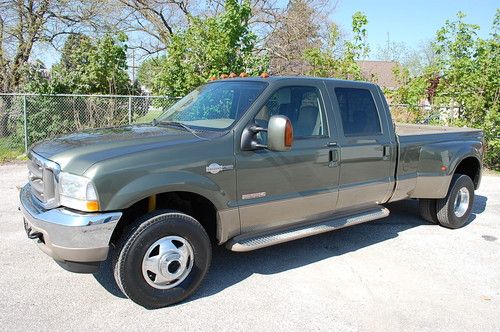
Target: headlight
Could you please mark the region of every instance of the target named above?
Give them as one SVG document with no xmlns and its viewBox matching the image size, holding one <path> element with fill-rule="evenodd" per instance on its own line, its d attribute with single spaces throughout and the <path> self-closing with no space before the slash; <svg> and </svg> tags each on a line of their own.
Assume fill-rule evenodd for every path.
<svg viewBox="0 0 500 332">
<path fill-rule="evenodd" d="M 84 177 L 62 172 L 59 175 L 59 184 L 60 204 L 67 207 L 83 211 L 99 211 L 99 204 L 97 194 L 94 186 L 90 180 Z"/>
</svg>

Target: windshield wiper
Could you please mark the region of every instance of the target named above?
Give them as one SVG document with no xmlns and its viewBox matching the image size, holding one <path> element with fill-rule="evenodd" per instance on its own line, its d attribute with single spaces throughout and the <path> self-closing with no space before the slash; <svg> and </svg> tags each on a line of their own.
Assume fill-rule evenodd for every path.
<svg viewBox="0 0 500 332">
<path fill-rule="evenodd" d="M 202 138 L 196 132 L 196 131 L 185 124 L 180 122 L 174 121 L 157 121 L 155 118 L 153 121 L 153 124 L 169 125 L 171 126 L 180 127 L 188 131 L 198 138 Z"/>
</svg>

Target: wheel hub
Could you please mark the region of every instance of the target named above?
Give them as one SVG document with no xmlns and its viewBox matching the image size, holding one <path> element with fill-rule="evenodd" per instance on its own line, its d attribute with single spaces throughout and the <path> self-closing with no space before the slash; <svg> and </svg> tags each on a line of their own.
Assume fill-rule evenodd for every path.
<svg viewBox="0 0 500 332">
<path fill-rule="evenodd" d="M 174 276 L 179 270 L 182 270 L 182 265 L 181 261 L 182 259 L 181 255 L 177 253 L 172 253 L 174 254 L 168 254 L 163 256 L 160 260 L 160 272 L 165 278 L 169 278 Z"/>
<path fill-rule="evenodd" d="M 469 191 L 466 187 L 462 187 L 458 192 L 454 203 L 454 211 L 455 215 L 459 218 L 465 215 L 465 214 L 469 207 L 470 201 L 470 195 Z"/>
<path fill-rule="evenodd" d="M 191 271 L 194 261 L 194 256 L 192 248 L 187 240 L 178 236 L 168 236 L 160 239 L 151 245 L 148 249 L 143 259 L 142 270 L 145 281 L 152 286 L 159 289 L 167 289 L 175 287 L 183 281 Z"/>
</svg>

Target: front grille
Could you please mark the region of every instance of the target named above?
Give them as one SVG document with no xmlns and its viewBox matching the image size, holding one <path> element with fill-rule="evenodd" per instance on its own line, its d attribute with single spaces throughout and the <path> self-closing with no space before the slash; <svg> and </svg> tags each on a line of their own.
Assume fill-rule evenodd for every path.
<svg viewBox="0 0 500 332">
<path fill-rule="evenodd" d="M 45 208 L 52 208 L 58 206 L 57 197 L 57 176 L 59 172 L 59 166 L 55 163 L 40 156 L 32 152 L 29 155 L 28 167 L 29 173 L 29 181 L 33 196 L 39 200 Z"/>
</svg>

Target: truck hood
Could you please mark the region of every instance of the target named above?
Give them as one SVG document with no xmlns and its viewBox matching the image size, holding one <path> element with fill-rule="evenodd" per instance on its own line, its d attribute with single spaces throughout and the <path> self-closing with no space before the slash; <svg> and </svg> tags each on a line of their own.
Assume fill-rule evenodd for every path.
<svg viewBox="0 0 500 332">
<path fill-rule="evenodd" d="M 166 127 L 161 127 L 149 125 L 134 125 L 122 127 L 88 130 L 58 137 L 54 139 L 43 141 L 32 147 L 32 151 L 41 156 L 56 162 L 60 165 L 62 170 L 68 171 L 77 174 L 82 174 L 94 164 L 100 161 L 142 151 L 154 149 L 163 149 L 175 145 L 191 143 L 204 140 L 180 128 Z"/>
</svg>

